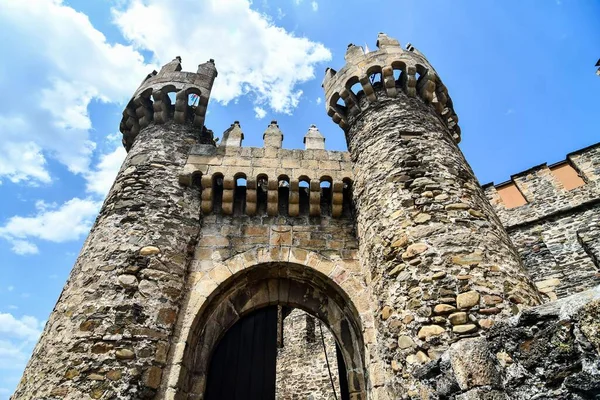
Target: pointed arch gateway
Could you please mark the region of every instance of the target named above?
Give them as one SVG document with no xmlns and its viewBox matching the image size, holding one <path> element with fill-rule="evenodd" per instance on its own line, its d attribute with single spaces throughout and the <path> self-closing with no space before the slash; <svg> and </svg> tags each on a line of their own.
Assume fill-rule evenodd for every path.
<svg viewBox="0 0 600 400">
<path fill-rule="evenodd" d="M 181 331 L 181 342 L 186 341 L 182 356 L 182 365 L 171 370 L 169 382 L 175 379 L 178 383 L 178 395 L 191 399 L 205 399 L 207 387 L 213 386 L 208 382 L 211 362 L 220 342 L 232 328 L 237 329 L 244 317 L 256 315 L 255 311 L 276 305 L 299 308 L 319 319 L 329 328 L 335 339 L 345 365 L 348 384 L 348 396 L 352 399 L 367 399 L 364 345 L 360 320 L 358 312 L 346 291 L 331 278 L 323 268 L 340 268 L 316 253 L 292 248 L 289 253 L 296 252 L 304 257 L 256 257 L 261 249 L 238 255 L 207 273 L 211 278 L 210 282 L 198 283 L 206 292 L 206 296 L 198 306 L 187 332 Z M 277 252 L 281 249 L 270 249 Z"/>
</svg>

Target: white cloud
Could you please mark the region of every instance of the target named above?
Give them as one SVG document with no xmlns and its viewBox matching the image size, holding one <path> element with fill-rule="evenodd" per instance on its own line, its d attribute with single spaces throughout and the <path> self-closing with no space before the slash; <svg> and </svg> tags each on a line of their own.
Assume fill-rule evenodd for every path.
<svg viewBox="0 0 600 400">
<path fill-rule="evenodd" d="M 112 185 L 126 155 L 126 151 L 120 143 L 113 151 L 102 155 L 96 167 L 91 171 L 87 173 L 85 177 L 86 181 L 86 190 L 103 198 L 106 196 Z"/>
<path fill-rule="evenodd" d="M 322 103 L 322 98 L 320 97 L 319 96 L 316 100 L 316 104 L 319 105 Z"/>
<path fill-rule="evenodd" d="M 0 229 L 0 236 L 11 242 L 15 247 L 15 243 L 29 239 L 40 239 L 57 243 L 78 239 L 87 234 L 100 207 L 101 203 L 92 199 L 73 198 L 55 209 L 44 203 L 37 203 L 38 209 L 35 215 L 26 217 L 18 216 L 11 217 Z"/>
<path fill-rule="evenodd" d="M 311 4 L 312 9 L 314 12 L 318 11 L 318 3 L 316 1 L 312 1 Z"/>
<path fill-rule="evenodd" d="M 8 286 L 7 289 L 9 292 L 13 291 L 14 290 L 14 286 L 10 285 L 12 286 Z"/>
<path fill-rule="evenodd" d="M 9 313 L 0 313 L 0 376 L 2 376 L 0 384 L 4 386 L 14 387 L 18 381 L 20 373 L 24 368 L 29 358 L 34 346 L 40 335 L 44 324 L 36 318 L 31 316 L 23 316 L 18 318 Z M 0 392 L 0 394 L 10 394 L 9 389 L 3 388 Z"/>
<path fill-rule="evenodd" d="M 17 254 L 20 255 L 36 254 L 39 253 L 39 249 L 35 244 L 25 240 L 11 240 L 12 247 L 12 251 Z"/>
<path fill-rule="evenodd" d="M 0 131 L 4 140 L 0 144 L 0 178 L 4 177 L 14 182 L 26 181 L 47 183 L 51 181 L 46 164 L 47 159 L 52 158 L 65 165 L 73 174 L 87 171 L 95 146 L 90 139 L 89 131 L 91 124 L 88 113 L 88 105 L 93 98 L 105 102 L 124 102 L 132 93 L 138 83 L 153 67 L 145 64 L 142 55 L 131 46 L 108 43 L 104 35 L 93 27 L 87 16 L 65 5 L 62 0 L 36 0 L 26 1 L 0 0 L 0 35 L 13 38 L 9 41 L 2 41 L 1 48 L 6 61 L 0 65 L 0 82 L 6 93 L 20 94 L 0 97 Z"/>
<path fill-rule="evenodd" d="M 42 324 L 39 320 L 31 316 L 24 316 L 20 318 L 15 318 L 11 313 L 0 313 L 0 334 L 3 339 L 10 338 L 24 339 L 32 342 L 36 342 L 41 332 Z"/>
<path fill-rule="evenodd" d="M 251 9 L 249 0 L 185 0 L 174 2 L 167 0 L 129 0 L 122 10 L 114 11 L 115 21 L 125 36 L 141 49 L 151 50 L 160 62 L 170 61 L 175 55 L 181 55 L 183 59 L 198 63 L 214 57 L 219 74 L 210 97 L 224 104 L 248 93 L 255 99 L 256 105 L 266 104 L 276 112 L 290 113 L 297 106 L 302 93 L 296 85 L 315 78 L 315 65 L 332 59 L 330 51 L 321 44 L 302 37 L 298 37 L 282 28 L 274 25 L 271 19 Z"/>
<path fill-rule="evenodd" d="M 265 110 L 262 108 L 257 106 L 257 107 L 254 108 L 255 116 L 257 119 L 261 119 L 265 117 L 266 115 L 266 110 Z"/>
<path fill-rule="evenodd" d="M 18 137 L 22 135 L 26 136 L 30 129 L 30 127 L 23 117 L 9 116 L 4 116 L 0 114 L 0 132 L 4 138 L 0 143 L 0 178 L 6 177 L 12 182 L 17 183 L 24 181 L 34 184 L 38 182 L 48 183 L 52 180 L 45 168 L 46 160 L 40 147 L 32 141 L 10 141 L 11 137 Z"/>
</svg>

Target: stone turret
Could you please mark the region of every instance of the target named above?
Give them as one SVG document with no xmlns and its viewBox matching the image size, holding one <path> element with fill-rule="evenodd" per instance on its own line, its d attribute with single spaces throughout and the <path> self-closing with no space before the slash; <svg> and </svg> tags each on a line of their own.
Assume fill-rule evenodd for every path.
<svg viewBox="0 0 600 400">
<path fill-rule="evenodd" d="M 313 123 L 310 127 L 307 133 L 304 138 L 305 149 L 325 149 L 325 139 L 316 126 Z"/>
<path fill-rule="evenodd" d="M 419 384 L 411 373 L 420 364 L 438 357 L 453 341 L 482 333 L 500 318 L 516 314 L 522 306 L 538 304 L 539 294 L 525 272 L 521 260 L 458 146 L 460 131 L 456 114 L 446 87 L 435 70 L 420 52 L 410 45 L 403 51 L 398 41 L 379 33 L 376 51 L 365 53 L 361 47 L 350 45 L 345 56 L 346 64 L 339 72 L 328 68 L 323 84 L 327 114 L 344 130 L 352 160 L 355 179 L 353 186 L 359 254 L 363 271 L 371 278 L 370 289 L 379 302 L 372 359 L 387 359 L 387 368 L 383 371 L 371 371 L 374 388 L 383 396 L 419 390 Z"/>
<path fill-rule="evenodd" d="M 217 76 L 217 71 L 213 59 L 199 65 L 196 73 L 182 71 L 181 58 L 177 56 L 175 59 L 161 68 L 160 72 L 154 71 L 146 77 L 129 102 L 123 113 L 120 129 L 123 134 L 123 143 L 127 150 L 131 149 L 132 144 L 139 132 L 153 122 L 157 124 L 163 124 L 171 120 L 178 124 L 190 123 L 197 128 L 203 127 L 209 98 L 214 80 Z"/>
<path fill-rule="evenodd" d="M 267 130 L 263 133 L 264 147 L 267 148 L 275 148 L 279 149 L 282 148 L 283 134 L 279 127 L 276 120 L 274 120 L 268 125 Z"/>
<path fill-rule="evenodd" d="M 197 188 L 180 186 L 178 177 L 193 146 L 204 142 L 204 135 L 213 146 L 212 132 L 204 128 L 204 118 L 212 84 L 217 74 L 213 61 L 200 65 L 197 73 L 183 72 L 179 57 L 147 77 L 138 89 L 124 111 L 121 129 L 128 154 L 64 288 L 14 395 L 14 399 L 152 398 L 156 393 L 166 363 L 186 276 L 190 255 L 200 233 L 200 211 L 201 201 Z"/>
<path fill-rule="evenodd" d="M 241 125 L 240 125 L 239 121 L 236 121 L 224 132 L 222 140 L 220 145 L 227 147 L 240 147 L 244 138 L 244 135 L 241 129 Z"/>
</svg>

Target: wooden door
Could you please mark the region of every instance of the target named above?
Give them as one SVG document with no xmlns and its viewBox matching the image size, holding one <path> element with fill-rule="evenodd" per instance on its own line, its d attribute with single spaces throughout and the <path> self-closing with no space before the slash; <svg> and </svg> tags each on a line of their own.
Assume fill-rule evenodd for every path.
<svg viewBox="0 0 600 400">
<path fill-rule="evenodd" d="M 275 400 L 276 382 L 277 330 L 277 306 L 271 306 L 256 311 L 242 318 L 231 327 L 217 345 L 211 359 L 206 388 L 206 400 Z"/>
</svg>

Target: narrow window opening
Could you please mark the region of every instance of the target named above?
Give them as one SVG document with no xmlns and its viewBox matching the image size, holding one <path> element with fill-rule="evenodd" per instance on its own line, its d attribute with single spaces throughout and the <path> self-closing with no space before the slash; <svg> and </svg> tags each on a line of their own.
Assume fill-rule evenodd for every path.
<svg viewBox="0 0 600 400">
<path fill-rule="evenodd" d="M 267 200 L 268 184 L 268 177 L 265 175 L 259 175 L 257 178 L 257 214 L 262 215 L 266 214 L 267 210 L 267 206 L 268 198 Z"/>
<path fill-rule="evenodd" d="M 417 88 L 419 88 L 422 80 L 427 75 L 428 71 L 428 69 L 419 64 L 416 67 L 416 74 L 417 84 Z"/>
<path fill-rule="evenodd" d="M 244 175 L 235 177 L 234 200 L 234 216 L 239 216 L 244 215 L 246 203 L 247 183 L 245 176 Z"/>
<path fill-rule="evenodd" d="M 308 215 L 309 211 L 310 187 L 310 183 L 308 179 L 309 178 L 301 177 L 299 181 L 299 215 Z"/>
<path fill-rule="evenodd" d="M 320 185 L 321 190 L 320 191 L 320 208 L 322 216 L 331 216 L 332 198 L 332 189 L 331 178 L 321 178 Z"/>
<path fill-rule="evenodd" d="M 343 189 L 342 215 L 345 217 L 352 217 L 352 181 L 348 178 L 344 178 L 343 181 L 344 184 Z"/>
<path fill-rule="evenodd" d="M 347 81 L 346 86 L 347 90 L 351 91 L 353 93 L 357 100 L 362 96 L 364 95 L 364 92 L 361 84 L 358 78 L 356 77 L 352 77 Z"/>
<path fill-rule="evenodd" d="M 223 174 L 215 174 L 213 177 L 213 213 L 217 214 L 221 214 L 222 210 L 223 188 Z"/>
<path fill-rule="evenodd" d="M 280 176 L 278 179 L 278 210 L 279 214 L 284 216 L 288 216 L 289 212 L 289 178 L 286 176 Z"/>
<path fill-rule="evenodd" d="M 339 94 L 340 93 L 334 93 L 331 98 L 329 103 L 330 107 L 334 108 L 337 112 L 343 115 L 346 111 L 346 107 L 344 102 L 341 98 Z"/>
<path fill-rule="evenodd" d="M 176 99 L 176 93 L 175 91 L 171 91 L 169 92 L 168 92 L 164 99 L 165 103 L 165 105 L 169 111 L 169 116 L 172 117 L 174 113 L 175 109 Z"/>
<path fill-rule="evenodd" d="M 197 173 L 193 173 L 191 179 L 191 187 L 200 191 L 201 191 L 201 186 L 202 174 L 199 172 L 195 172 Z"/>
<path fill-rule="evenodd" d="M 373 66 L 368 69 L 367 74 L 369 76 L 369 80 L 374 90 L 375 90 L 379 89 L 383 87 L 382 82 L 383 78 L 382 75 L 382 71 L 381 67 L 377 66 Z"/>
<path fill-rule="evenodd" d="M 396 86 L 402 88 L 406 86 L 406 82 L 407 78 L 406 73 L 406 66 L 403 62 L 399 61 L 392 62 L 393 74 Z"/>
</svg>

